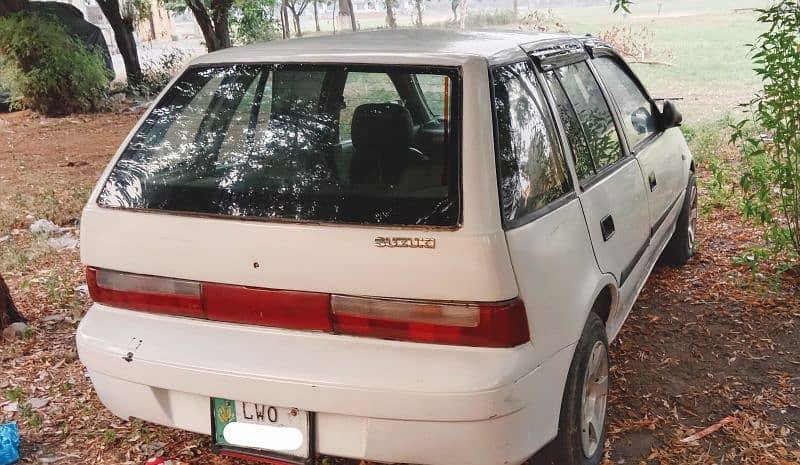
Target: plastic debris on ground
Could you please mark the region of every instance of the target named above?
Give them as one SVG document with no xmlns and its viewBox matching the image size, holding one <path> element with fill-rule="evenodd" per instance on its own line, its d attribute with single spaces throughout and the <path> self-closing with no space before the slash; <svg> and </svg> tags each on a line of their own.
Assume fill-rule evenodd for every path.
<svg viewBox="0 0 800 465">
<path fill-rule="evenodd" d="M 74 249 L 79 245 L 79 240 L 75 238 L 68 235 L 48 238 L 47 242 L 48 246 L 55 250 L 59 250 Z"/>
<path fill-rule="evenodd" d="M 16 423 L 8 423 L 0 425 L 0 465 L 9 465 L 15 463 L 19 460 L 19 431 Z"/>
<path fill-rule="evenodd" d="M 155 457 L 148 460 L 144 465 L 190 465 L 186 462 L 175 460 L 167 460 L 162 457 Z"/>
<path fill-rule="evenodd" d="M 32 223 L 29 229 L 31 233 L 36 234 L 47 235 L 47 236 L 61 232 L 61 228 L 57 225 L 51 221 L 46 219 L 39 219 Z"/>
</svg>

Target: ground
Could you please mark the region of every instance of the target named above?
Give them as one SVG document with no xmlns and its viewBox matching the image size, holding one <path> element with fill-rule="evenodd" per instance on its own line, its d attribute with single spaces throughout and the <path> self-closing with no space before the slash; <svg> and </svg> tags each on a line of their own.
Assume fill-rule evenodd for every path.
<svg viewBox="0 0 800 465">
<path fill-rule="evenodd" d="M 612 377 L 608 463 L 643 463 L 648 464 L 711 463 L 790 464 L 800 462 L 800 277 L 789 272 L 775 282 L 775 267 L 767 264 L 755 273 L 745 264 L 734 263 L 760 240 L 759 230 L 742 222 L 731 204 L 702 207 L 698 253 L 684 269 L 657 266 L 611 351 Z M 48 120 L 23 112 L 0 116 L 0 132 L 7 143 L 0 146 L 0 212 L 10 237 L 0 244 L 0 263 L 20 309 L 32 320 L 27 338 L 0 344 L 1 419 L 21 422 L 24 461 L 35 463 L 141 463 L 156 453 L 194 463 L 228 464 L 233 462 L 209 455 L 207 438 L 133 421 L 123 421 L 110 415 L 98 401 L 77 357 L 74 341 L 76 320 L 89 305 L 88 297 L 79 290 L 85 276 L 76 250 L 54 252 L 26 230 L 31 219 L 49 215 L 63 226 L 75 226 L 81 204 L 75 198 L 87 194 L 113 152 L 135 122 L 138 114 L 104 114 Z M 683 444 L 678 440 L 732 415 L 733 421 L 698 442 Z M 698 163 L 702 199 L 713 199 L 706 165 Z M 705 150 L 702 134 L 691 139 L 696 152 Z"/>
</svg>

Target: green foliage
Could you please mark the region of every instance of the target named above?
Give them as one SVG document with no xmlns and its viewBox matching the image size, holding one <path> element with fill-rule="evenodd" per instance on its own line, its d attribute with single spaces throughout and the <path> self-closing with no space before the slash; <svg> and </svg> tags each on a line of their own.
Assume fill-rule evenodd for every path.
<svg viewBox="0 0 800 465">
<path fill-rule="evenodd" d="M 710 179 L 707 183 L 708 192 L 702 208 L 704 214 L 709 213 L 711 209 L 715 209 L 724 208 L 730 205 L 732 195 L 731 191 L 732 183 L 730 166 L 724 161 L 718 157 L 710 157 L 706 163 L 711 174 Z"/>
<path fill-rule="evenodd" d="M 23 15 L 18 14 L 0 18 L 0 79 L 9 86 L 16 107 L 26 107 L 38 112 L 50 115 L 61 115 L 76 112 L 96 111 L 104 107 L 107 101 L 107 91 L 109 80 L 102 56 L 98 50 L 89 50 L 83 42 L 69 35 L 63 27 L 46 16 L 33 14 Z"/>
<path fill-rule="evenodd" d="M 103 432 L 102 441 L 104 445 L 108 446 L 112 444 L 116 441 L 117 437 L 116 432 L 113 430 L 108 429 Z"/>
<path fill-rule="evenodd" d="M 248 44 L 248 43 L 269 41 L 275 39 L 280 33 L 280 26 L 273 14 L 275 4 L 275 0 L 236 0 L 229 21 L 230 27 L 234 41 L 239 44 Z"/>
<path fill-rule="evenodd" d="M 626 13 L 631 13 L 630 7 L 634 2 L 631 0 L 610 0 L 610 2 L 613 6 L 613 11 L 616 12 L 621 10 Z"/>
<path fill-rule="evenodd" d="M 21 400 L 26 396 L 25 392 L 20 387 L 16 386 L 6 389 L 4 392 L 4 396 L 7 400 L 12 402 Z"/>
<path fill-rule="evenodd" d="M 800 28 L 800 4 L 795 0 L 782 0 L 774 3 L 768 8 L 758 10 L 758 22 L 769 26 L 766 32 L 762 33 L 753 46 L 755 71 L 762 80 L 762 90 L 748 105 L 751 116 L 733 126 L 732 142 L 739 143 L 744 155 L 740 184 L 744 192 L 743 215 L 767 226 L 765 238 L 775 253 L 785 252 L 793 255 L 795 260 L 800 256 L 800 85 L 800 38 L 797 32 Z M 762 130 L 764 134 L 753 134 L 754 127 Z"/>
<path fill-rule="evenodd" d="M 750 247 L 738 257 L 733 258 L 732 262 L 736 265 L 746 265 L 750 270 L 754 274 L 758 272 L 761 263 L 767 261 L 771 258 L 771 250 L 761 247 Z"/>
<path fill-rule="evenodd" d="M 144 64 L 142 71 L 142 77 L 140 81 L 134 84 L 129 86 L 128 90 L 131 94 L 145 97 L 149 99 L 159 93 L 183 67 L 189 58 L 189 54 L 179 49 L 171 49 L 162 54 L 158 59 Z"/>
</svg>

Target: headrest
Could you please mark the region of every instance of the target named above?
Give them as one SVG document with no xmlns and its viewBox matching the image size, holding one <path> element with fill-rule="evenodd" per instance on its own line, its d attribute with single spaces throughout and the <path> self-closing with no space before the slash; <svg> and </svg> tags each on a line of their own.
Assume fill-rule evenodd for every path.
<svg viewBox="0 0 800 465">
<path fill-rule="evenodd" d="M 411 146 L 413 134 L 413 123 L 409 111 L 401 105 L 392 103 L 372 103 L 360 105 L 356 108 L 353 116 L 351 128 L 351 136 L 353 145 L 356 149 L 379 148 L 399 148 L 406 149 Z"/>
</svg>

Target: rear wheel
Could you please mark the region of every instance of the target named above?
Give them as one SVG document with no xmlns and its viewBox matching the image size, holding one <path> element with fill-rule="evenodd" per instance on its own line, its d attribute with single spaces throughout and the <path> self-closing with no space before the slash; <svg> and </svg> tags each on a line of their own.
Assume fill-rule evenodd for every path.
<svg viewBox="0 0 800 465">
<path fill-rule="evenodd" d="M 560 414 L 558 436 L 535 459 L 534 464 L 544 463 L 550 465 L 597 465 L 602 461 L 606 430 L 607 399 L 609 378 L 608 345 L 604 324 L 597 314 L 591 312 L 576 348 L 568 375 Z"/>
<path fill-rule="evenodd" d="M 662 254 L 662 260 L 666 263 L 672 266 L 684 266 L 694 254 L 695 248 L 696 231 L 698 212 L 698 196 L 696 182 L 694 174 L 690 173 L 689 180 L 686 189 L 686 193 L 682 209 L 677 220 L 676 228 L 670 241 Z"/>
</svg>

